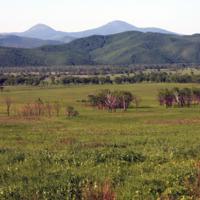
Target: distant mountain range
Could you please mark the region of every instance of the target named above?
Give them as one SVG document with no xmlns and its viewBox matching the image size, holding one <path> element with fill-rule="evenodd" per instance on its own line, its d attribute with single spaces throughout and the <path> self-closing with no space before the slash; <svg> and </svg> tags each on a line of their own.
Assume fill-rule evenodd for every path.
<svg viewBox="0 0 200 200">
<path fill-rule="evenodd" d="M 65 42 L 49 40 L 43 40 L 35 38 L 22 37 L 13 35 L 0 35 L 0 46 L 8 47 L 25 48 L 33 48 L 45 45 L 57 45 L 67 43 Z"/>
<path fill-rule="evenodd" d="M 96 35 L 91 36 L 74 40 L 70 43 L 58 45 L 48 45 L 32 49 L 0 47 L 0 67 L 17 66 L 45 66 L 88 65 L 97 65 L 101 64 L 108 65 L 118 65 L 141 64 L 153 64 L 176 63 L 200 63 L 200 34 L 196 34 L 191 36 L 182 36 L 157 33 L 144 33 L 136 31 L 128 31 L 122 33 L 104 36 Z"/>
<path fill-rule="evenodd" d="M 24 32 L 18 33 L 15 32 L 11 33 L 3 33 L 1 34 L 12 35 L 18 35 L 16 36 L 35 38 L 46 40 L 59 40 L 59 38 L 65 37 L 69 36 L 69 38 L 65 39 L 67 42 L 77 38 L 87 37 L 93 35 L 108 35 L 120 33 L 127 31 L 138 31 L 146 33 L 147 32 L 156 32 L 166 34 L 174 34 L 178 35 L 179 34 L 175 33 L 165 30 L 157 28 L 138 28 L 132 25 L 122 21 L 116 21 L 118 20 L 111 22 L 98 28 L 93 29 L 79 32 L 67 32 L 57 31 L 46 25 L 42 24 L 38 24 L 34 26 L 28 30 Z"/>
</svg>

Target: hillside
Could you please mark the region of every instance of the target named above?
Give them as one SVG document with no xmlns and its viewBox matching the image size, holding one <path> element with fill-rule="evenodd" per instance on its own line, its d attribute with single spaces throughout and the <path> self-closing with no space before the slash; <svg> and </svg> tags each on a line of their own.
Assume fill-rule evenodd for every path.
<svg viewBox="0 0 200 200">
<path fill-rule="evenodd" d="M 0 35 L 0 46 L 8 47 L 25 48 L 33 48 L 45 45 L 50 45 L 50 44 L 54 45 L 63 44 L 64 42 L 59 41 L 47 40 L 43 40 L 35 38 L 31 38 L 23 37 L 12 35 Z"/>
<path fill-rule="evenodd" d="M 53 66 L 58 65 L 56 66 L 69 65 L 90 65 L 94 64 L 94 62 L 90 60 L 89 56 L 78 55 L 73 53 L 59 52 L 60 53 L 50 52 L 47 53 L 45 52 L 32 49 L 23 49 L 7 47 L 0 47 L 0 67 L 22 66 Z"/>
<path fill-rule="evenodd" d="M 200 63 L 200 35 L 186 36 L 169 35 L 156 33 L 144 33 L 133 31 L 107 36 L 93 36 L 77 39 L 67 44 L 57 45 L 48 45 L 29 50 L 25 49 L 5 48 L 0 48 L 0 59 L 1 61 L 0 66 L 42 66 L 65 65 L 81 65 L 104 64 L 118 65 L 139 64 L 185 63 Z"/>
<path fill-rule="evenodd" d="M 62 36 L 64 37 L 57 38 L 54 40 L 59 41 L 64 43 L 68 43 L 76 39 L 75 37 L 67 36 Z"/>
</svg>

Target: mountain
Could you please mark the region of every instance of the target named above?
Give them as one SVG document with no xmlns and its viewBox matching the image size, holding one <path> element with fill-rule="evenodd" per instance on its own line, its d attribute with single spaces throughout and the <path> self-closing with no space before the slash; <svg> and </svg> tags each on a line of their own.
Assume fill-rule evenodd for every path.
<svg viewBox="0 0 200 200">
<path fill-rule="evenodd" d="M 144 33 L 136 31 L 130 31 L 117 34 L 104 36 L 96 35 L 91 36 L 74 40 L 70 43 L 58 45 L 48 45 L 32 49 L 23 49 L 0 47 L 0 66 L 49 66 L 82 65 L 93 65 L 97 64 L 112 65 L 146 64 L 182 63 L 200 63 L 200 35 L 198 34 L 190 36 L 184 36 L 172 35 L 157 33 Z"/>
<path fill-rule="evenodd" d="M 66 33 L 65 32 L 57 31 L 56 31 L 50 27 L 46 25 L 42 24 L 38 24 L 36 25 L 24 32 L 18 33 L 14 32 L 9 34 L 9 33 L 3 33 L 7 35 L 9 35 L 7 34 L 15 35 L 23 37 L 38 38 L 38 39 L 51 40 L 55 40 L 53 39 L 58 38 L 66 35 Z"/>
<path fill-rule="evenodd" d="M 84 31 L 81 32 L 77 32 L 65 33 L 69 36 L 77 37 L 78 38 L 85 37 L 93 35 L 108 35 L 125 32 L 128 31 L 133 31 L 148 32 L 155 32 L 167 34 L 175 34 L 177 33 L 170 32 L 163 29 L 153 28 L 137 28 L 137 27 L 132 25 L 125 22 L 116 20 L 117 21 L 109 22 L 109 23 L 98 28 Z"/>
<path fill-rule="evenodd" d="M 0 46 L 8 47 L 25 48 L 33 48 L 45 45 L 51 45 L 49 44 L 56 45 L 62 44 L 65 42 L 49 40 L 44 40 L 33 38 L 22 37 L 13 35 L 0 35 Z"/>
<path fill-rule="evenodd" d="M 57 31 L 46 25 L 42 24 L 38 24 L 26 31 L 21 33 L 5 33 L 3 34 L 15 35 L 25 37 L 37 38 L 41 39 L 50 40 L 60 40 L 58 39 L 65 36 L 69 36 L 74 38 L 78 38 L 87 37 L 93 35 L 108 35 L 125 32 L 126 31 L 132 31 L 149 32 L 155 32 L 167 34 L 174 34 L 178 35 L 178 34 L 164 30 L 165 29 L 153 28 L 138 28 L 132 25 L 125 22 L 116 20 L 116 21 L 111 22 L 98 28 L 93 29 L 79 32 L 67 32 Z M 73 38 L 65 40 L 68 42 L 70 40 Z"/>
</svg>

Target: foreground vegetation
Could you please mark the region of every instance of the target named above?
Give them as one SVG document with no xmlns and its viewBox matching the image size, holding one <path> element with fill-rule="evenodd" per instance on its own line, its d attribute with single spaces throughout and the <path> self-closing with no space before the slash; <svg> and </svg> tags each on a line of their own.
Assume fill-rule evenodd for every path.
<svg viewBox="0 0 200 200">
<path fill-rule="evenodd" d="M 167 109 L 159 105 L 157 99 L 158 89 L 176 87 L 180 89 L 194 87 L 199 88 L 199 84 L 141 83 L 142 84 L 106 85 L 79 85 L 67 86 L 57 85 L 32 87 L 34 86 L 5 86 L 4 91 L 0 93 L 0 179 L 0 199 L 111 199 L 190 199 L 198 197 L 198 187 L 195 191 L 195 183 L 198 179 L 197 168 L 200 147 L 199 142 L 200 136 L 199 131 L 200 125 L 199 106 L 187 108 L 187 104 L 178 109 L 172 107 Z M 96 94 L 101 90 L 108 89 L 112 92 L 116 90 L 130 92 L 143 98 L 137 110 L 135 104 L 130 103 L 126 112 L 121 109 L 116 109 L 116 113 L 108 113 L 109 110 L 95 109 L 86 102 L 81 102 L 89 96 Z M 40 101 L 54 105 L 57 100 L 61 107 L 58 118 L 55 110 L 51 115 L 30 116 L 14 115 L 14 105 L 22 107 L 29 102 L 34 103 Z M 69 116 L 65 109 L 71 105 L 79 112 L 78 116 Z M 12 99 L 10 117 L 7 116 L 5 97 Z"/>
</svg>

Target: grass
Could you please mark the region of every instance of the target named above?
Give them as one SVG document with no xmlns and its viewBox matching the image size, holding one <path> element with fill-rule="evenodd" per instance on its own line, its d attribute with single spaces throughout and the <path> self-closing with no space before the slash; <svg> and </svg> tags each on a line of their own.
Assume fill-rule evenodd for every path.
<svg viewBox="0 0 200 200">
<path fill-rule="evenodd" d="M 170 88 L 176 86 L 180 88 L 198 86 L 198 84 L 149 84 L 102 85 L 74 86 L 48 86 L 31 87 L 27 86 L 5 87 L 5 92 L 0 93 L 0 189 L 0 199 L 90 199 L 136 199 L 168 199 L 172 198 L 179 199 L 190 199 L 191 195 L 186 184 L 188 180 L 195 180 L 196 159 L 199 155 L 200 106 L 188 108 L 161 108 L 156 100 L 157 89 L 165 87 Z M 133 103 L 126 113 L 119 109 L 116 113 L 110 113 L 106 110 L 100 110 L 85 106 L 75 101 L 85 99 L 90 92 L 106 88 L 113 90 L 126 90 L 134 93 L 143 98 L 137 112 Z M 35 102 L 39 97 L 43 102 L 47 101 L 52 104 L 58 99 L 62 107 L 59 117 L 51 116 L 29 117 L 15 116 L 12 109 L 10 118 L 6 116 L 6 105 L 3 99 L 8 96 L 20 107 L 30 101 Z M 65 109 L 71 104 L 81 115 L 67 118 Z"/>
</svg>

